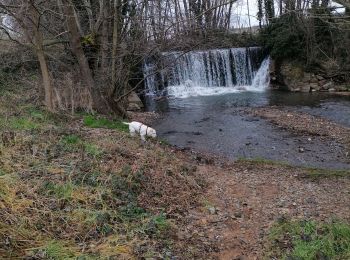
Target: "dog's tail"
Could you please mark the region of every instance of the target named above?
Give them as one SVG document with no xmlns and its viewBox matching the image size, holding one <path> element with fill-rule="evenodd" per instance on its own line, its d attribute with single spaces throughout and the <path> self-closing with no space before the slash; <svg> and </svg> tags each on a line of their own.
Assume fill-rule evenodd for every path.
<svg viewBox="0 0 350 260">
<path fill-rule="evenodd" d="M 128 125 L 131 123 L 123 122 L 122 121 L 123 124 Z"/>
</svg>

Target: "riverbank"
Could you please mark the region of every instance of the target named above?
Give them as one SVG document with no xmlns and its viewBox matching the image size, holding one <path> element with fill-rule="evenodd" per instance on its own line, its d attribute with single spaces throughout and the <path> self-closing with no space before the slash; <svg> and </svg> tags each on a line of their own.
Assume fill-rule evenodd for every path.
<svg viewBox="0 0 350 260">
<path fill-rule="evenodd" d="M 338 223 L 348 223 L 350 214 L 348 204 L 350 197 L 347 189 L 350 180 L 348 172 L 295 167 L 286 164 L 259 159 L 228 162 L 226 158 L 202 154 L 169 146 L 160 140 L 150 140 L 143 145 L 138 138 L 131 138 L 123 124 L 103 117 L 84 114 L 71 116 L 51 114 L 34 102 L 35 93 L 26 93 L 6 92 L 1 95 L 0 222 L 0 258 L 5 259 L 26 257 L 60 259 L 64 258 L 95 259 L 107 258 L 126 259 L 144 258 L 149 259 L 260 259 L 267 254 L 275 256 L 296 255 L 294 241 L 278 237 L 289 245 L 287 249 L 269 238 L 276 225 L 296 220 L 311 221 L 333 225 L 331 221 L 336 218 Z M 144 114 L 134 114 L 135 119 L 144 119 Z M 340 242 L 330 241 L 336 247 Z M 350 241 L 350 237 L 344 236 L 345 241 Z M 344 231 L 349 226 L 344 224 Z"/>
</svg>

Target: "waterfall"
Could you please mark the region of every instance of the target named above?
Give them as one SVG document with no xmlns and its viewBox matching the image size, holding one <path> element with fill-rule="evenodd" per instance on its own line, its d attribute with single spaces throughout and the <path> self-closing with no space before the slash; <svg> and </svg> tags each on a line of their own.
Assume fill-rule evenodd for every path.
<svg viewBox="0 0 350 260">
<path fill-rule="evenodd" d="M 263 59 L 263 54 L 261 48 L 255 47 L 250 48 L 217 49 L 205 51 L 192 51 L 187 53 L 181 52 L 164 52 L 160 57 L 160 61 L 146 60 L 143 67 L 145 79 L 145 87 L 148 94 L 152 95 L 166 92 L 169 95 L 181 98 L 190 96 L 222 94 L 243 91 L 263 91 L 268 85 L 269 80 L 268 76 L 269 58 Z"/>
</svg>

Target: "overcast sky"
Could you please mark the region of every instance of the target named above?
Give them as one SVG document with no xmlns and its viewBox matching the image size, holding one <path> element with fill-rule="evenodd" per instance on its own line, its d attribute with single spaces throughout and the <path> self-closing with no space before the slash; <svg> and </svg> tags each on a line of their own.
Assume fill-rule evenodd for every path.
<svg viewBox="0 0 350 260">
<path fill-rule="evenodd" d="M 238 0 L 234 5 L 232 21 L 232 23 L 235 28 L 240 27 L 248 27 L 249 25 L 249 20 L 248 18 L 250 17 L 251 26 L 255 26 L 259 25 L 259 21 L 257 19 L 258 8 L 257 5 L 258 0 Z M 333 1 L 329 1 L 331 2 L 331 6 L 341 7 L 342 6 L 338 4 Z M 277 4 L 277 0 L 276 2 L 276 6 L 275 7 L 276 13 L 280 13 L 279 12 Z M 345 9 L 337 9 L 337 11 L 341 13 L 345 11 Z M 249 5 L 249 10 L 250 16 L 248 16 L 248 3 Z"/>
</svg>

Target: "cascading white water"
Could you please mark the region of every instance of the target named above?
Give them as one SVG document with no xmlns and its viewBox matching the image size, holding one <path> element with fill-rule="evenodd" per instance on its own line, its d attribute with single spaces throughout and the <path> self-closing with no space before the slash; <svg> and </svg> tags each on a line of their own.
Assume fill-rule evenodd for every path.
<svg viewBox="0 0 350 260">
<path fill-rule="evenodd" d="M 182 98 L 190 96 L 211 95 L 236 92 L 245 90 L 252 91 L 262 91 L 268 86 L 268 71 L 269 59 L 265 59 L 258 70 L 257 64 L 257 58 L 260 48 L 255 47 L 253 48 L 244 48 L 218 49 L 206 51 L 193 51 L 188 53 L 178 52 L 170 52 L 162 53 L 162 66 L 160 69 L 154 62 L 145 62 L 144 67 L 145 83 L 147 94 L 155 94 L 164 89 L 166 90 L 168 95 Z M 161 71 L 156 74 L 157 69 Z"/>
<path fill-rule="evenodd" d="M 270 57 L 267 57 L 262 63 L 259 69 L 255 75 L 250 89 L 248 90 L 257 90 L 257 91 L 266 89 L 268 87 L 270 80 L 269 70 L 270 64 Z"/>
</svg>

